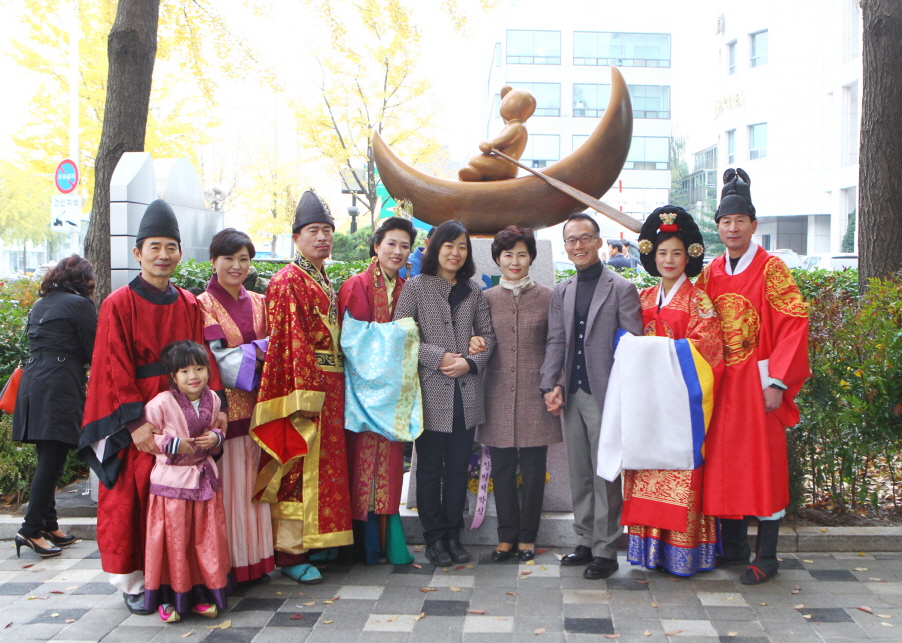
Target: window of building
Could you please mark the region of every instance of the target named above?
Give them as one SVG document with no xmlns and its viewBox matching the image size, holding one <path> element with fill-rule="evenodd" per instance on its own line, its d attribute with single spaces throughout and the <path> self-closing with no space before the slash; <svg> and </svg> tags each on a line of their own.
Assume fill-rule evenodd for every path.
<svg viewBox="0 0 902 643">
<path fill-rule="evenodd" d="M 572 135 L 572 149 L 575 150 L 581 146 L 589 137 L 588 135 Z"/>
<path fill-rule="evenodd" d="M 561 35 L 559 31 L 541 31 L 507 30 L 507 48 L 506 63 L 511 64 L 548 64 L 559 65 L 561 61 Z"/>
<path fill-rule="evenodd" d="M 736 134 L 735 130 L 730 130 L 726 132 L 727 142 L 727 163 L 731 165 L 735 162 L 735 150 Z"/>
<path fill-rule="evenodd" d="M 861 19 L 859 0 L 844 0 L 845 8 L 843 21 L 844 32 L 843 63 L 847 62 L 861 55 L 862 37 L 860 25 Z"/>
<path fill-rule="evenodd" d="M 534 168 L 544 168 L 549 164 L 560 159 L 560 139 L 559 135 L 536 134 L 529 134 L 527 144 L 521 157 L 521 161 L 530 165 Z"/>
<path fill-rule="evenodd" d="M 843 112 L 842 135 L 842 144 L 843 166 L 847 166 L 857 164 L 859 159 L 859 90 L 858 83 L 856 82 L 843 88 Z"/>
<path fill-rule="evenodd" d="M 533 94 L 536 99 L 537 105 L 535 113 L 536 116 L 560 116 L 561 100 L 561 87 L 559 83 L 518 83 L 512 82 L 508 84 L 512 87 L 525 89 Z"/>
<path fill-rule="evenodd" d="M 666 137 L 649 137 L 633 136 L 630 149 L 624 169 L 641 170 L 665 170 L 669 169 L 670 138 Z"/>
<path fill-rule="evenodd" d="M 502 46 L 500 42 L 495 44 L 494 55 L 493 57 L 494 61 L 494 67 L 501 67 Z"/>
<path fill-rule="evenodd" d="M 767 30 L 750 34 L 750 67 L 756 67 L 767 64 L 768 56 L 768 33 Z"/>
<path fill-rule="evenodd" d="M 616 65 L 624 67 L 670 67 L 670 34 L 599 32 L 584 32 L 576 31 L 574 35 L 574 65 L 582 65 L 601 66 Z"/>
<path fill-rule="evenodd" d="M 651 119 L 665 119 L 670 118 L 670 86 L 663 86 L 628 85 L 632 101 L 634 118 Z M 573 116 L 578 117 L 600 117 L 604 113 L 610 98 L 611 86 L 598 84 L 581 84 L 575 83 L 573 91 Z"/>
<path fill-rule="evenodd" d="M 737 42 L 734 40 L 726 45 L 727 53 L 727 65 L 728 75 L 736 74 L 736 48 Z"/>
<path fill-rule="evenodd" d="M 766 157 L 767 137 L 767 123 L 760 123 L 749 126 L 749 158 L 752 160 Z"/>
</svg>

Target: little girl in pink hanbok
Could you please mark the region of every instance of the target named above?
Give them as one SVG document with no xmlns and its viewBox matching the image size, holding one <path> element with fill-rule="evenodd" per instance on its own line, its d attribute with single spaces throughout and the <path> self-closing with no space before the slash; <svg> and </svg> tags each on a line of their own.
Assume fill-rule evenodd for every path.
<svg viewBox="0 0 902 643">
<path fill-rule="evenodd" d="M 166 345 L 161 354 L 161 360 L 170 378 L 171 388 L 159 394 L 145 406 L 144 419 L 162 431 L 153 437 L 159 450 L 150 478 L 150 493 L 145 550 L 145 605 L 147 610 L 157 610 L 165 623 L 177 622 L 189 610 L 212 619 L 227 606 L 230 562 L 220 478 L 211 453 L 219 450 L 224 435 L 212 425 L 220 410 L 220 399 L 208 388 L 209 362 L 205 347 L 191 341 L 179 341 Z"/>
</svg>

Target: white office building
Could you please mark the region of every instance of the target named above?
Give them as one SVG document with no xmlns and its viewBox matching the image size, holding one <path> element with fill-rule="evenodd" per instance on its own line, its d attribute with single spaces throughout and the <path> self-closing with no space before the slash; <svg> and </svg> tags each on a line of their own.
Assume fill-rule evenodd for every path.
<svg viewBox="0 0 902 643">
<path fill-rule="evenodd" d="M 529 89 L 537 99 L 537 111 L 526 123 L 530 141 L 520 160 L 537 168 L 547 167 L 570 153 L 586 140 L 603 115 L 610 95 L 611 65 L 619 67 L 629 87 L 634 113 L 633 141 L 627 161 L 617 183 L 603 198 L 606 202 L 639 219 L 668 201 L 671 178 L 669 170 L 669 144 L 671 133 L 671 40 L 666 17 L 633 12 L 613 18 L 596 3 L 565 2 L 561 5 L 530 0 L 509 0 L 500 9 L 501 21 L 487 83 L 490 109 L 486 121 L 486 138 L 493 138 L 504 127 L 499 112 L 501 87 L 507 85 Z"/>
<path fill-rule="evenodd" d="M 713 51 L 719 51 L 719 91 L 713 107 L 712 140 L 717 140 L 718 196 L 723 172 L 728 167 L 743 167 L 752 178 L 751 190 L 759 221 L 756 240 L 768 249 L 790 248 L 801 254 L 837 252 L 857 203 L 861 62 L 861 18 L 857 0 L 762 0 L 756 3 L 723 3 L 716 25 Z"/>
</svg>

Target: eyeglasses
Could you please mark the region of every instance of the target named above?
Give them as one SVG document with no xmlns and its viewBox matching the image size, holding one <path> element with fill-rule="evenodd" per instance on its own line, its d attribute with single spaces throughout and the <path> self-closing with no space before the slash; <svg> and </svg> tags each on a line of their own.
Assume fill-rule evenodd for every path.
<svg viewBox="0 0 902 643">
<path fill-rule="evenodd" d="M 574 246 L 578 244 L 589 244 L 592 240 L 599 239 L 599 236 L 595 235 L 584 235 L 579 237 L 569 237 L 564 240 L 564 245 L 568 247 Z"/>
</svg>

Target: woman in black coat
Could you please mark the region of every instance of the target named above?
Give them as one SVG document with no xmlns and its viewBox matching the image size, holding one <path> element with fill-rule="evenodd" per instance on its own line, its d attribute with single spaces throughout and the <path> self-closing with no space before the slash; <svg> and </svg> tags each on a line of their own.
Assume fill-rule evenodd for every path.
<svg viewBox="0 0 902 643">
<path fill-rule="evenodd" d="M 31 488 L 29 506 L 22 526 L 15 539 L 18 556 L 21 546 L 28 547 L 43 557 L 55 556 L 76 539 L 60 530 L 55 505 L 56 484 L 63 471 L 69 450 L 78 445 L 85 401 L 86 369 L 91 360 L 97 323 L 97 313 L 92 299 L 95 283 L 94 267 L 85 258 L 73 255 L 60 261 L 44 278 L 40 288 L 40 297 L 28 317 L 29 358 L 25 364 L 16 402 L 13 421 L 13 440 L 35 444 L 38 462 Z"/>
</svg>

